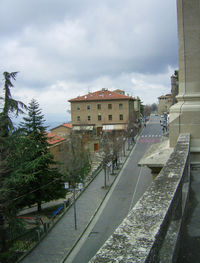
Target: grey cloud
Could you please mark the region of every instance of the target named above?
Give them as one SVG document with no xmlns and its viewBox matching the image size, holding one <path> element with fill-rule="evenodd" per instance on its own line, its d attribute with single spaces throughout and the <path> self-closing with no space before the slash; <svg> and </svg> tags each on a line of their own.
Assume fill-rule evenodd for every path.
<svg viewBox="0 0 200 263">
<path fill-rule="evenodd" d="M 19 70 L 20 76 L 17 80 L 17 85 L 46 92 L 46 88 L 59 81 L 71 82 L 86 86 L 91 86 L 99 79 L 97 87 L 101 86 L 100 81 L 105 75 L 113 81 L 106 83 L 102 81 L 102 85 L 112 85 L 125 88 L 131 86 L 130 77 L 134 71 L 135 75 L 139 73 L 157 75 L 167 71 L 169 66 L 177 69 L 177 42 L 176 9 L 175 1 L 145 0 L 136 1 L 130 0 L 123 1 L 119 0 L 103 0 L 99 1 L 89 0 L 0 0 L 0 26 L 1 38 L 0 47 L 1 51 L 0 56 L 2 72 Z M 126 81 L 119 76 L 127 73 Z M 76 88 L 78 94 L 81 88 Z"/>
<path fill-rule="evenodd" d="M 33 25 L 39 28 L 52 26 L 51 25 L 56 22 L 60 22 L 66 18 L 72 19 L 78 16 L 88 8 L 97 5 L 96 1 L 86 0 L 51 0 L 21 0 L 17 1 L 9 0 L 1 0 L 0 5 L 0 31 L 6 35 L 10 33 L 19 33 L 24 26 Z"/>
</svg>

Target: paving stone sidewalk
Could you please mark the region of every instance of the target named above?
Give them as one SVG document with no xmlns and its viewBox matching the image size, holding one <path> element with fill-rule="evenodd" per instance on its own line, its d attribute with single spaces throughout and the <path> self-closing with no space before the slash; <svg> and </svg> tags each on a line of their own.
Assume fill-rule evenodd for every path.
<svg viewBox="0 0 200 263">
<path fill-rule="evenodd" d="M 88 186 L 86 190 L 80 195 L 76 202 L 77 220 L 77 230 L 75 230 L 74 225 L 74 209 L 72 205 L 70 208 L 60 220 L 42 241 L 38 245 L 33 251 L 24 258 L 21 262 L 26 263 L 61 263 L 72 248 L 76 242 L 80 237 L 97 211 L 109 190 L 110 189 L 105 190 L 103 186 L 104 186 L 104 173 L 102 170 Z M 117 175 L 110 175 L 108 185 L 112 185 Z M 122 156 L 122 163 L 125 162 L 126 158 Z M 128 151 L 126 155 L 127 157 Z"/>
</svg>

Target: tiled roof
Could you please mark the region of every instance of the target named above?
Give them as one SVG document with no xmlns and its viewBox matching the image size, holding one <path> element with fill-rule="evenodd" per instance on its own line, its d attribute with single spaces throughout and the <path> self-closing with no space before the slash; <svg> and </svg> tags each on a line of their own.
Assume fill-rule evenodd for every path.
<svg viewBox="0 0 200 263">
<path fill-rule="evenodd" d="M 102 90 L 91 93 L 89 93 L 83 96 L 79 96 L 73 99 L 69 100 L 69 102 L 84 101 L 88 101 L 105 100 L 110 100 L 127 99 L 136 99 L 122 94 L 120 94 L 117 92 L 107 90 L 103 89 Z"/>
<path fill-rule="evenodd" d="M 71 129 L 72 129 L 72 124 L 70 123 L 64 123 L 51 129 L 51 131 L 58 128 L 58 127 L 62 127 L 60 126 L 65 127 Z"/>
<path fill-rule="evenodd" d="M 65 123 L 60 126 L 62 126 L 72 129 L 72 124 L 70 123 Z"/>
<path fill-rule="evenodd" d="M 47 138 L 48 136 L 47 142 L 51 145 L 61 142 L 65 140 L 63 137 L 56 135 L 50 132 L 48 133 L 47 134 Z"/>
</svg>

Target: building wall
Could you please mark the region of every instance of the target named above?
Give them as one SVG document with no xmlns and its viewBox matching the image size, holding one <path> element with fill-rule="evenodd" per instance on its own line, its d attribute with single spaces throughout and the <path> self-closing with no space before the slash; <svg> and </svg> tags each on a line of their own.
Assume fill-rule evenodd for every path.
<svg viewBox="0 0 200 263">
<path fill-rule="evenodd" d="M 135 105 L 136 107 L 135 102 L 136 101 L 129 101 L 129 123 L 132 123 L 137 121 L 138 116 L 137 115 L 138 111 L 135 110 Z"/>
<path fill-rule="evenodd" d="M 129 113 L 129 100 L 108 100 L 106 101 L 99 101 L 77 102 L 71 102 L 71 104 L 72 124 L 75 125 L 87 124 L 88 125 L 93 124 L 97 127 L 102 127 L 103 124 L 126 123 L 128 123 L 130 114 Z M 79 115 L 80 117 L 80 121 L 76 120 Z M 98 105 L 101 105 L 101 109 L 98 109 Z M 109 105 L 113 105 L 111 109 L 109 109 Z M 101 116 L 101 120 L 98 120 L 98 116 Z M 109 120 L 109 115 L 112 116 L 112 121 L 110 118 Z M 88 120 L 88 116 L 90 116 L 90 120 Z M 89 105 L 89 110 L 88 108 Z"/>
<path fill-rule="evenodd" d="M 71 129 L 63 126 L 58 126 L 58 127 L 51 129 L 51 132 L 55 134 L 56 135 L 60 136 L 64 138 L 67 138 L 69 135 L 71 131 Z"/>
<path fill-rule="evenodd" d="M 171 147 L 175 146 L 177 140 L 180 133 L 191 133 L 191 153 L 199 157 L 196 153 L 200 153 L 200 80 L 200 39 L 199 35 L 200 21 L 200 0 L 177 0 L 178 28 L 179 50 L 179 92 L 176 98 L 178 102 L 170 108 L 170 128 L 169 132 L 170 144 Z M 196 160 L 199 162 L 200 159 Z"/>
<path fill-rule="evenodd" d="M 50 153 L 53 155 L 54 159 L 54 161 L 59 162 L 61 162 L 55 166 L 62 172 L 64 171 L 64 165 L 62 164 L 65 154 L 66 156 L 67 147 L 67 143 L 68 142 L 65 141 L 55 144 L 49 146 Z"/>
<path fill-rule="evenodd" d="M 171 108 L 172 102 L 172 97 L 167 96 L 163 96 L 159 98 L 158 111 L 159 114 L 163 114 L 164 112 L 169 111 L 170 106 Z"/>
<path fill-rule="evenodd" d="M 140 111 L 140 100 L 138 99 L 134 101 L 134 110 L 138 112 Z"/>
<path fill-rule="evenodd" d="M 172 100 L 172 104 L 178 103 L 177 102 L 176 96 L 178 95 L 178 81 L 176 77 L 175 76 L 171 76 L 171 88 Z"/>
</svg>

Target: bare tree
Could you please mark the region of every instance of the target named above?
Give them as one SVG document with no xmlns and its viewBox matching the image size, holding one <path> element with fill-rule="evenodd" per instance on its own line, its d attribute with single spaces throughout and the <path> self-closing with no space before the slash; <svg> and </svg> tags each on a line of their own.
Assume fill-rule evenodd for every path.
<svg viewBox="0 0 200 263">
<path fill-rule="evenodd" d="M 114 170 L 115 168 L 118 169 L 119 165 L 120 152 L 122 151 L 123 147 L 123 136 L 122 136 L 117 132 L 113 132 L 110 136 L 112 151 L 111 150 L 112 154 L 112 173 L 114 173 Z"/>
<path fill-rule="evenodd" d="M 80 134 L 71 133 L 66 148 L 66 150 L 63 156 L 63 163 L 65 171 L 65 175 L 66 174 L 71 186 L 75 187 L 77 183 L 84 182 L 84 179 L 87 173 L 89 166 L 89 155 L 87 151 L 85 149 L 83 144 L 82 137 Z"/>
<path fill-rule="evenodd" d="M 150 115 L 152 110 L 151 105 L 145 105 L 144 108 L 144 115 L 145 117 Z"/>
<path fill-rule="evenodd" d="M 157 112 L 158 110 L 158 105 L 155 103 L 154 102 L 151 106 L 152 113 L 153 112 Z"/>
<path fill-rule="evenodd" d="M 104 172 L 104 187 L 106 190 L 107 186 L 107 169 L 108 165 L 111 160 L 111 146 L 110 139 L 107 132 L 104 132 L 101 140 L 101 145 L 103 161 L 102 163 Z"/>
<path fill-rule="evenodd" d="M 82 136 L 79 134 L 71 133 L 69 141 L 68 141 L 65 153 L 63 155 L 63 164 L 64 168 L 65 178 L 69 183 L 71 189 L 72 188 L 73 189 L 74 205 L 74 215 L 75 229 L 77 229 L 76 210 L 76 200 L 75 196 L 76 188 L 78 183 L 84 183 L 85 176 L 87 175 L 90 166 L 89 161 L 89 155 L 88 153 L 85 149 L 82 140 Z"/>
</svg>

